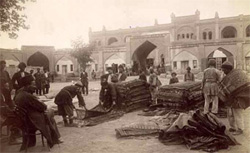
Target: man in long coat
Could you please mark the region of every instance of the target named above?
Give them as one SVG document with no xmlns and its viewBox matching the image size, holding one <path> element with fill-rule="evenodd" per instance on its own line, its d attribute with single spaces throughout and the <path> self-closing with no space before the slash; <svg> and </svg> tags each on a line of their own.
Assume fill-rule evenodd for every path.
<svg viewBox="0 0 250 153">
<path fill-rule="evenodd" d="M 72 127 L 76 125 L 73 124 L 73 111 L 75 108 L 75 107 L 72 102 L 73 98 L 76 96 L 77 96 L 79 104 L 79 107 L 85 107 L 85 103 L 81 93 L 82 84 L 79 82 L 74 85 L 67 86 L 62 89 L 61 90 L 56 96 L 55 99 L 55 104 L 57 104 L 58 108 L 58 114 L 62 116 L 64 123 L 65 127 L 66 126 Z"/>
<path fill-rule="evenodd" d="M 211 102 L 212 104 L 212 113 L 217 114 L 218 112 L 218 84 L 221 79 L 220 80 L 220 75 L 221 75 L 219 71 L 215 68 L 216 64 L 216 62 L 214 59 L 210 59 L 208 63 L 208 68 L 204 70 L 203 78 L 202 83 L 202 87 L 205 99 L 204 112 L 204 114 L 206 114 L 211 111 L 209 111 L 209 106 Z"/>
<path fill-rule="evenodd" d="M 34 74 L 36 86 L 37 90 L 36 88 L 36 94 L 41 96 L 42 94 L 44 83 L 45 78 L 44 73 L 43 75 L 40 71 L 40 68 L 37 68 L 37 72 Z M 44 92 L 43 94 L 45 94 Z"/>
<path fill-rule="evenodd" d="M 30 139 L 28 146 L 29 147 L 35 146 L 36 142 L 36 136 L 34 135 L 36 131 L 39 130 L 44 136 L 47 140 L 49 147 L 53 147 L 54 144 L 63 143 L 60 139 L 60 134 L 57 127 L 56 123 L 54 119 L 54 114 L 52 109 L 47 109 L 47 107 L 44 103 L 39 101 L 33 94 L 34 93 L 36 88 L 34 80 L 32 76 L 30 75 L 24 77 L 20 80 L 23 82 L 24 87 L 18 90 L 18 91 L 14 99 L 16 103 L 17 106 L 23 109 L 27 112 L 28 118 L 27 125 L 28 123 L 29 129 L 29 133 L 33 134 L 33 135 L 29 135 Z M 23 135 L 23 140 L 25 141 L 27 137 L 27 136 Z M 21 150 L 25 148 L 24 144 L 21 148 Z"/>
<path fill-rule="evenodd" d="M 82 84 L 82 90 L 83 94 L 89 95 L 88 94 L 88 82 L 89 84 L 88 77 L 88 73 L 84 72 L 86 71 L 84 69 L 83 71 L 80 75 L 80 77 Z"/>
<path fill-rule="evenodd" d="M 25 71 L 26 65 L 26 64 L 22 62 L 20 63 L 19 63 L 18 67 L 20 70 L 13 75 L 12 80 L 13 87 L 16 91 L 23 87 L 21 80 L 22 78 L 28 75 L 29 75 L 29 73 Z"/>
</svg>

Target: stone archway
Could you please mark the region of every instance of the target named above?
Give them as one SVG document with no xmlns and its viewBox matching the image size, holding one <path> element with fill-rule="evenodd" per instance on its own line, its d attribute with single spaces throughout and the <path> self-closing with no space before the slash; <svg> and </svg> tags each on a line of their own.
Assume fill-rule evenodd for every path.
<svg viewBox="0 0 250 153">
<path fill-rule="evenodd" d="M 157 46 L 149 41 L 148 40 L 146 41 L 139 46 L 135 51 L 132 56 L 132 59 L 134 63 L 134 66 L 138 65 L 137 66 L 137 67 L 135 71 L 139 70 L 137 69 L 139 68 L 143 70 L 146 70 L 146 63 L 147 57 Z"/>
<path fill-rule="evenodd" d="M 219 69 L 220 69 L 223 62 L 228 60 L 230 62 L 234 65 L 234 59 L 233 54 L 225 49 L 221 48 L 217 48 L 219 49 L 215 50 L 208 55 L 208 57 L 207 62 L 210 59 L 215 59 L 216 61 L 216 68 Z"/>
<path fill-rule="evenodd" d="M 37 52 L 35 53 L 28 58 L 27 63 L 28 66 L 38 66 L 49 69 L 49 60 L 45 55 L 40 52 Z"/>
</svg>

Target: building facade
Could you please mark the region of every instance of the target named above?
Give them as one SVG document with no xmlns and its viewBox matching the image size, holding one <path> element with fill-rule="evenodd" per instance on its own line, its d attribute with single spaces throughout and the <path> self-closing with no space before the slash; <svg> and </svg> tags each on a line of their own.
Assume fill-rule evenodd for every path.
<svg viewBox="0 0 250 153">
<path fill-rule="evenodd" d="M 171 23 L 167 24 L 158 24 L 156 19 L 154 26 L 144 27 L 139 27 L 126 29 L 112 30 L 108 31 L 105 27 L 100 31 L 93 32 L 90 28 L 89 35 L 90 42 L 96 42 L 97 48 L 92 54 L 95 64 L 96 71 L 105 71 L 105 68 L 111 63 L 115 61 L 119 61 L 119 64 L 124 63 L 129 67 L 133 67 L 136 69 L 145 69 L 152 65 L 157 66 L 162 66 L 166 68 L 166 70 L 175 71 L 179 73 L 183 73 L 189 65 L 195 73 L 203 70 L 207 67 L 207 63 L 210 58 L 216 59 L 218 69 L 225 60 L 231 61 L 235 67 L 250 72 L 250 15 L 241 15 L 233 17 L 220 18 L 217 12 L 214 18 L 201 20 L 200 17 L 200 12 L 197 10 L 194 15 L 176 17 L 173 13 L 171 16 Z"/>
</svg>

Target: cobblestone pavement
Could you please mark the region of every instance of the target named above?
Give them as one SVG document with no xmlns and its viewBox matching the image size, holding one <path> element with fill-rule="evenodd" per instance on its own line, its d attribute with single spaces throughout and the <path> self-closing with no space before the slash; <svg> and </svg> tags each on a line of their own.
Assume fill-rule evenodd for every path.
<svg viewBox="0 0 250 153">
<path fill-rule="evenodd" d="M 59 116 L 55 116 L 64 143 L 59 145 L 55 145 L 50 151 L 52 153 L 67 153 L 71 152 L 78 153 L 193 153 L 191 152 L 197 153 L 204 152 L 202 151 L 197 151 L 189 150 L 183 145 L 171 145 L 167 146 L 159 142 L 157 137 L 145 137 L 135 138 L 117 139 L 115 135 L 115 129 L 127 124 L 133 123 L 144 122 L 148 121 L 151 117 L 138 116 L 139 111 L 126 114 L 121 118 L 113 121 L 108 122 L 91 127 L 75 128 L 77 127 L 63 127 L 62 120 Z M 89 109 L 97 105 L 98 101 L 100 85 L 100 81 L 91 81 L 89 85 L 90 91 L 89 95 L 84 97 L 86 104 Z M 227 152 L 234 153 L 246 153 L 250 152 L 249 143 L 250 139 L 245 132 L 244 135 L 234 137 L 243 145 L 241 145 L 230 147 L 228 149 L 218 151 L 223 153 Z M 49 152 L 47 147 L 43 147 L 40 138 L 38 137 L 36 146 L 29 149 L 28 152 Z M 1 148 L 1 152 L 18 152 L 20 145 L 10 146 L 2 143 Z M 51 92 L 56 93 L 63 87 L 71 83 L 51 83 Z M 249 133 L 249 110 L 245 112 L 247 133 Z M 163 84 L 168 84 L 168 78 L 160 78 Z M 227 125 L 228 125 L 226 118 L 221 120 Z M 131 77 L 128 79 L 133 79 L 136 77 Z"/>
</svg>

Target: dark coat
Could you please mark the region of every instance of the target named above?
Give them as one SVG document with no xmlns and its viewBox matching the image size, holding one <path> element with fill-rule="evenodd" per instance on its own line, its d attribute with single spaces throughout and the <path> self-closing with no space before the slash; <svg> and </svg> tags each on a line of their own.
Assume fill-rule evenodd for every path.
<svg viewBox="0 0 250 153">
<path fill-rule="evenodd" d="M 85 103 L 80 91 L 77 86 L 72 85 L 71 86 L 67 86 L 62 89 L 61 90 L 57 95 L 56 95 L 54 103 L 58 105 L 58 111 L 59 115 L 71 115 L 72 117 L 73 111 L 72 113 L 73 109 L 72 108 L 74 107 L 72 101 L 75 96 L 77 96 L 79 103 L 80 106 L 85 106 Z M 66 107 L 70 107 L 72 109 L 65 109 L 65 105 Z"/>
<path fill-rule="evenodd" d="M 45 137 L 47 140 L 51 148 L 54 144 L 57 144 L 59 139 L 60 135 L 54 120 L 53 115 L 53 111 L 49 110 L 47 110 L 47 106 L 43 103 L 38 100 L 34 95 L 30 94 L 26 88 L 25 87 L 21 89 L 20 89 L 16 95 L 14 99 L 16 103 L 16 105 L 26 110 L 29 118 L 29 122 L 28 123 L 31 128 L 35 127 L 35 129 L 37 129 L 42 132 L 42 133 Z M 31 130 L 35 133 L 36 130 Z M 34 142 L 35 141 L 35 137 L 33 137 Z"/>
<path fill-rule="evenodd" d="M 120 74 L 119 72 L 118 77 L 118 82 L 125 81 L 127 77 L 127 74 L 124 72 L 123 72 Z"/>
<path fill-rule="evenodd" d="M 36 86 L 38 89 L 42 89 L 42 88 L 45 83 L 45 75 L 39 72 L 38 72 L 34 74 L 36 85 Z"/>
<path fill-rule="evenodd" d="M 177 77 L 175 78 L 171 78 L 169 82 L 169 84 L 172 84 L 180 82 L 179 81 Z"/>
<path fill-rule="evenodd" d="M 17 72 L 13 75 L 12 80 L 13 88 L 17 90 L 16 91 L 23 87 L 21 80 L 22 76 L 21 77 L 21 72 L 19 71 Z M 26 76 L 30 74 L 28 72 L 24 72 L 24 76 Z"/>
<path fill-rule="evenodd" d="M 115 74 L 113 74 L 111 78 L 111 82 L 115 83 L 118 82 L 118 76 Z M 107 81 L 110 74 L 105 74 L 101 76 L 101 83 L 103 78 L 104 80 L 104 77 Z"/>
<path fill-rule="evenodd" d="M 88 73 L 84 72 L 83 71 L 80 75 L 81 81 L 83 84 L 83 85 L 88 84 Z"/>
<path fill-rule="evenodd" d="M 14 108 L 14 104 L 11 98 L 11 94 L 12 86 L 11 80 L 8 72 L 7 71 L 3 71 L 1 72 L 0 73 L 0 87 L 1 101 L 0 99 L 1 106 L 4 105 L 6 105 L 11 108 Z M 8 83 L 10 88 L 11 89 L 7 89 L 4 84 L 5 84 Z"/>
<path fill-rule="evenodd" d="M 139 75 L 139 79 L 142 80 L 146 81 L 147 83 L 147 78 L 145 74 L 146 73 L 142 73 Z"/>
</svg>

